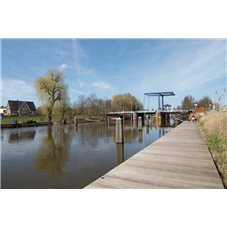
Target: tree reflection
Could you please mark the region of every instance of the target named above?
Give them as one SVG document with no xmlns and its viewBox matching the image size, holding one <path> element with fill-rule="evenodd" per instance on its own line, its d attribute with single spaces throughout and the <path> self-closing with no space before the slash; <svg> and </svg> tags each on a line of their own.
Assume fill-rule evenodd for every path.
<svg viewBox="0 0 227 227">
<path fill-rule="evenodd" d="M 124 127 L 124 141 L 126 142 L 130 142 L 137 137 L 137 130 L 131 127 Z M 113 141 L 116 141 L 116 133 L 114 129 L 113 131 L 112 129 L 111 134 Z M 114 128 L 115 130 L 115 127 Z"/>
<path fill-rule="evenodd" d="M 100 139 L 107 139 L 110 135 L 111 137 L 112 131 L 116 128 L 110 128 L 108 131 L 108 125 L 105 123 L 95 123 L 89 124 L 85 123 L 80 125 L 78 130 L 79 132 L 78 137 L 80 145 L 83 146 L 86 144 L 89 144 L 92 148 L 96 148 Z"/>
<path fill-rule="evenodd" d="M 62 126 L 53 129 L 51 126 L 47 128 L 47 133 L 43 136 L 40 147 L 38 148 L 37 153 L 36 165 L 39 170 L 42 170 L 46 172 L 50 175 L 60 175 L 64 174 L 66 162 L 68 159 L 68 157 L 70 146 L 71 141 L 74 131 L 72 128 L 68 128 L 68 130 Z"/>
</svg>

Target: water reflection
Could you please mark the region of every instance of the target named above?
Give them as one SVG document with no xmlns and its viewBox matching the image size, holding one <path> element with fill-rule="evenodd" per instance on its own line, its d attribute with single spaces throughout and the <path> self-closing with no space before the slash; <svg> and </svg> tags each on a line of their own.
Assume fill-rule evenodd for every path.
<svg viewBox="0 0 227 227">
<path fill-rule="evenodd" d="M 138 140 L 141 145 L 143 141 L 143 131 L 138 131 Z"/>
<path fill-rule="evenodd" d="M 149 134 L 149 130 L 150 130 L 149 126 L 146 126 L 146 133 Z"/>
<path fill-rule="evenodd" d="M 91 124 L 87 123 L 84 123 L 80 125 L 78 129 L 79 134 L 78 134 L 80 146 L 81 145 L 85 146 L 83 145 L 89 144 L 93 149 L 97 148 L 98 143 L 100 139 L 104 138 L 104 139 L 108 138 L 111 134 L 111 131 L 108 130 L 106 124 L 98 124 L 98 127 L 96 123 Z"/>
<path fill-rule="evenodd" d="M 117 163 L 118 165 L 122 163 L 123 161 L 124 163 L 124 144 L 122 143 L 116 143 L 116 149 Z"/>
<path fill-rule="evenodd" d="M 132 125 L 134 129 L 137 128 L 138 122 L 134 120 Z"/>
<path fill-rule="evenodd" d="M 26 131 L 16 132 L 12 133 L 14 132 L 10 132 L 8 136 L 8 142 L 11 143 L 17 143 L 15 142 L 19 143 L 21 141 L 25 141 L 34 140 L 36 133 L 36 131 L 34 130 L 29 130 L 31 131 Z"/>
<path fill-rule="evenodd" d="M 51 127 L 46 126 L 34 128 L 12 129 L 6 129 L 2 130 L 2 177 L 2 182 L 3 188 L 81 188 L 102 176 L 113 168 L 120 164 L 156 140 L 170 129 L 162 129 L 155 126 L 143 127 L 143 131 L 138 131 L 137 125 L 134 129 L 130 122 L 125 122 L 124 133 L 124 144 L 115 144 L 115 125 L 108 126 L 104 121 L 99 123 L 87 123 L 79 124 L 78 129 L 73 125 L 55 125 Z M 19 137 L 29 139 L 31 142 L 9 143 L 8 137 L 12 141 L 20 141 Z M 23 133 L 18 136 L 19 131 Z"/>
<path fill-rule="evenodd" d="M 129 126 L 125 126 L 124 129 L 124 140 L 125 142 L 129 142 L 129 143 L 133 140 L 137 138 L 137 129 L 134 128 Z M 115 143 L 116 139 L 115 126 L 113 129 L 112 127 L 111 134 L 112 138 Z"/>
<path fill-rule="evenodd" d="M 71 140 L 74 133 L 74 128 L 64 128 L 64 126 L 61 126 L 57 128 L 53 131 L 52 126 L 48 127 L 47 126 L 47 130 L 44 134 L 39 147 L 37 151 L 36 166 L 38 169 L 46 172 L 50 175 L 62 175 L 64 172 L 69 153 Z"/>
<path fill-rule="evenodd" d="M 159 138 L 163 136 L 164 136 L 165 133 L 164 128 L 160 128 L 158 129 L 159 133 Z"/>
</svg>

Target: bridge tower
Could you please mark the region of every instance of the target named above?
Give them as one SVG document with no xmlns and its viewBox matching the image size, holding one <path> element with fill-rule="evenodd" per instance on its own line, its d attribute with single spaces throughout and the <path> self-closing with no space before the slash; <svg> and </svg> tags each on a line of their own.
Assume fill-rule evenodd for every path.
<svg viewBox="0 0 227 227">
<path fill-rule="evenodd" d="M 158 110 L 164 110 L 164 97 L 167 96 L 175 96 L 175 93 L 171 91 L 169 92 L 156 92 L 144 93 L 144 95 L 148 96 L 148 105 L 149 103 L 149 97 L 154 96 L 158 97 Z M 145 103 L 144 104 L 145 106 Z"/>
</svg>

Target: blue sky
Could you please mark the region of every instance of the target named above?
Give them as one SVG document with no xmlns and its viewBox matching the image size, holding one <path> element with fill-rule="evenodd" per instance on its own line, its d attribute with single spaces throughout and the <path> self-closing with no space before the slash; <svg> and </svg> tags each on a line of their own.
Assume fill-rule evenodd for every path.
<svg viewBox="0 0 227 227">
<path fill-rule="evenodd" d="M 194 98 L 199 99 L 206 95 L 210 96 L 214 100 L 217 98 L 216 91 L 221 94 L 227 86 L 226 77 L 226 40 L 216 39 L 3 39 L 1 42 L 1 82 L 2 104 L 6 105 L 8 99 L 17 100 L 34 100 L 37 106 L 40 104 L 34 92 L 34 82 L 38 76 L 43 75 L 50 69 L 58 68 L 64 72 L 65 77 L 65 81 L 69 88 L 69 94 L 71 102 L 74 103 L 79 95 L 88 95 L 93 93 L 102 98 L 111 98 L 113 94 L 125 93 L 129 92 L 139 98 L 142 103 L 144 103 L 144 92 L 167 91 L 174 91 L 177 96 L 165 98 L 165 102 L 176 106 L 180 104 L 184 96 L 191 94 Z M 157 98 L 150 98 L 150 108 L 157 108 Z M 222 103 L 226 105 L 226 97 L 222 96 Z M 145 104 L 147 108 L 147 99 L 145 99 Z"/>
</svg>

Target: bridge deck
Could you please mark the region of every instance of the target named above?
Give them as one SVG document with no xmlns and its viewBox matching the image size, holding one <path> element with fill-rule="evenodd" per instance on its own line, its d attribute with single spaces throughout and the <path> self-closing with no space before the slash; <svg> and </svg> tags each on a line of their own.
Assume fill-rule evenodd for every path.
<svg viewBox="0 0 227 227">
<path fill-rule="evenodd" d="M 151 111 L 145 110 L 139 110 L 141 111 L 125 111 L 113 112 L 109 112 L 108 111 L 107 116 L 124 115 L 133 115 L 134 112 L 136 112 L 138 114 L 156 114 L 157 112 L 157 111 L 162 113 L 171 114 L 180 114 L 185 113 L 185 111 L 179 110 L 158 110 L 160 111 L 156 110 Z"/>
<path fill-rule="evenodd" d="M 84 188 L 223 188 L 223 185 L 214 163 L 206 145 L 202 139 L 196 123 L 184 122 L 170 132 L 136 154 L 129 159 L 89 185 Z"/>
</svg>

